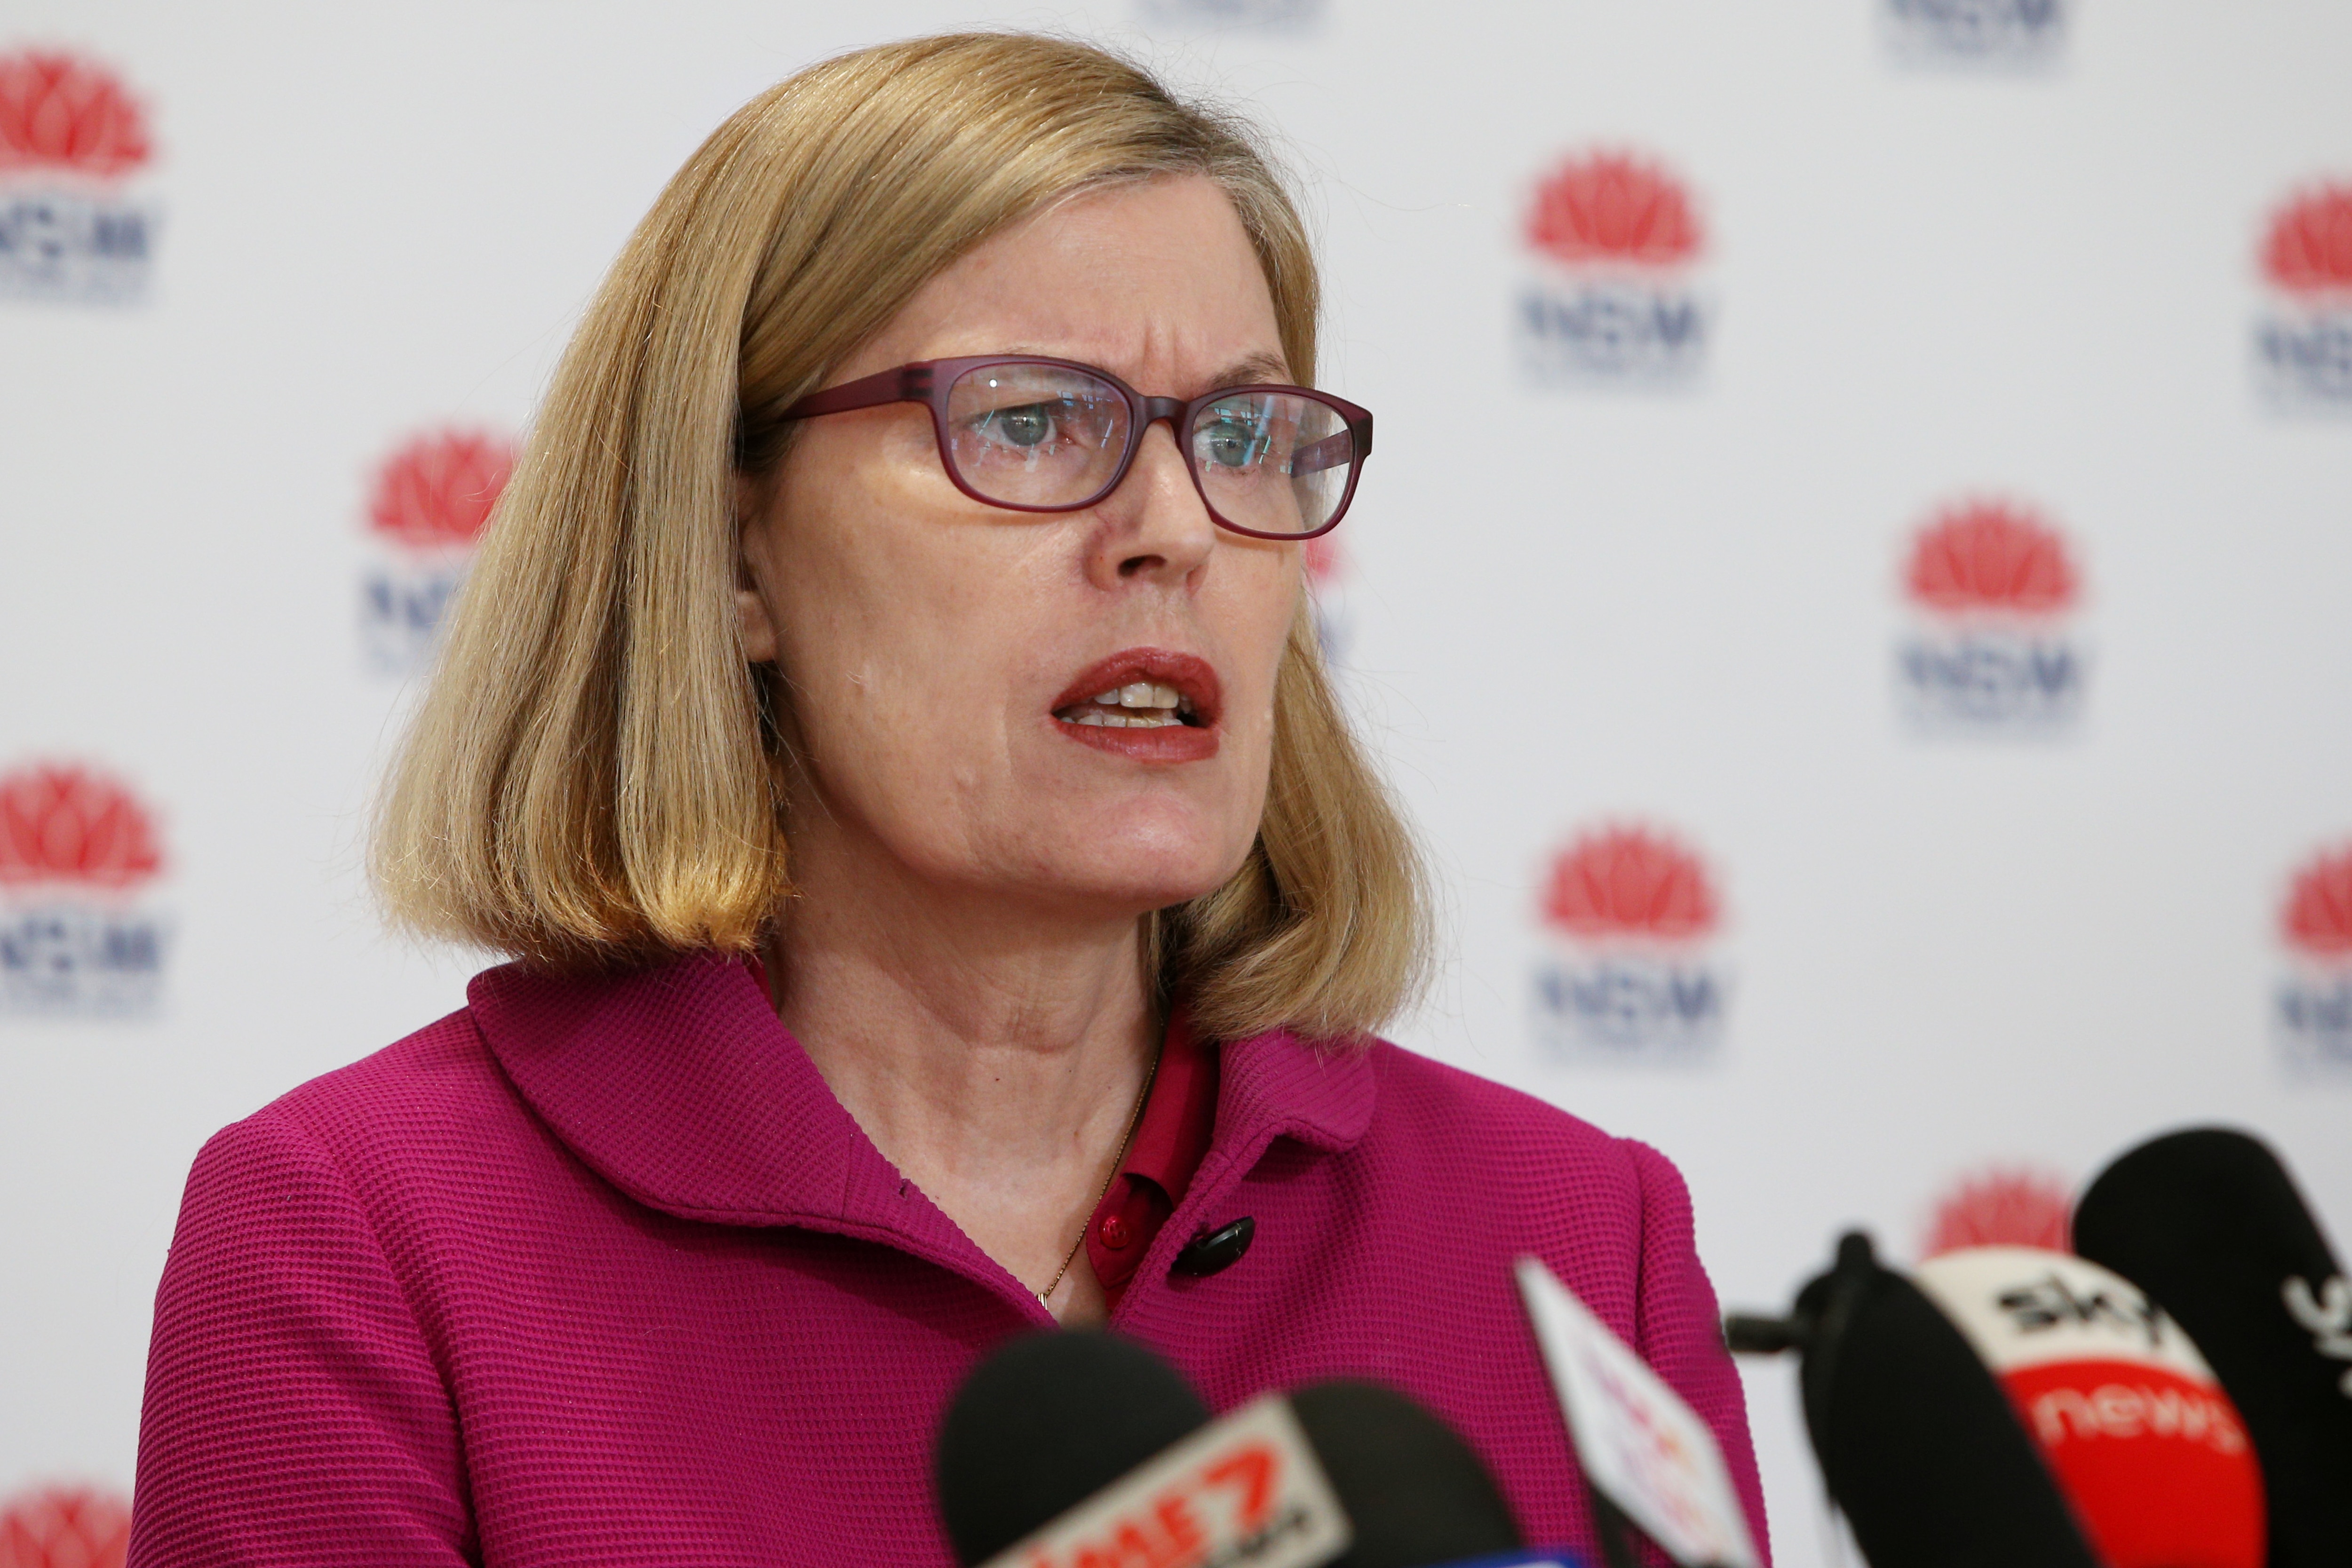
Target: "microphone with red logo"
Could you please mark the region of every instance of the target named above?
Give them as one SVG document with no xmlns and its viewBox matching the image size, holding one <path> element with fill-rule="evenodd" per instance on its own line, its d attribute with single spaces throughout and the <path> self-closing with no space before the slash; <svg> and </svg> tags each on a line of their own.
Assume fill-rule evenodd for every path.
<svg viewBox="0 0 2352 1568">
<path fill-rule="evenodd" d="M 1560 1568 L 1575 1560 L 1552 1552 L 1523 1552 L 1521 1534 L 1487 1470 L 1460 1435 L 1433 1412 L 1394 1389 L 1370 1382 L 1334 1379 L 1306 1385 L 1287 1396 L 1290 1406 L 1349 1520 L 1354 1542 L 1332 1568 L 1410 1568 L 1477 1561 L 1481 1568 Z"/>
<path fill-rule="evenodd" d="M 970 1566 L 993 1558 L 1044 1523 L 1069 1510 L 1211 1423 L 1211 1413 L 1184 1377 L 1140 1344 L 1105 1332 L 1030 1334 L 1010 1342 L 970 1373 L 947 1412 L 935 1446 L 935 1481 L 942 1518 L 959 1562 Z"/>
<path fill-rule="evenodd" d="M 1144 1348 L 1105 1333 L 1081 1331 L 1030 1336 L 1012 1342 L 976 1368 L 952 1402 L 939 1437 L 935 1477 L 943 1521 L 959 1561 L 971 1568 L 1077 1568 L 1115 1562 L 1179 1568 L 1427 1568 L 1477 1560 L 1481 1568 L 1570 1568 L 1571 1556 L 1524 1552 L 1517 1528 L 1485 1468 L 1454 1432 L 1408 1397 L 1375 1384 L 1339 1380 L 1255 1401 L 1214 1421 L 1180 1374 Z"/>
<path fill-rule="evenodd" d="M 2077 1206 L 2073 1230 L 2076 1251 L 2134 1281 L 2191 1334 L 2243 1420 L 2267 1489 L 2271 1568 L 2308 1568 L 2352 1562 L 2352 1288 L 2293 1180 L 2272 1151 L 2243 1132 L 2209 1127 L 2167 1134 L 2126 1153 L 2093 1182 Z"/>
<path fill-rule="evenodd" d="M 1853 1232 L 1842 1239 L 1833 1268 L 1804 1286 L 1788 1319 L 1735 1314 L 1725 1321 L 1729 1348 L 1746 1353 L 1801 1352 L 1800 1384 L 1806 1425 L 1827 1489 L 1873 1568 L 2100 1568 L 2058 1487 L 1992 1374 L 1955 1322 L 1915 1284 L 1878 1264 L 1866 1236 Z"/>
<path fill-rule="evenodd" d="M 2264 1568 L 2265 1519 L 2262 1477 L 2238 1412 L 2188 1334 L 2137 1287 L 2102 1267 L 2066 1254 L 2022 1247 L 1984 1247 L 1943 1253 L 1918 1266 L 1916 1283 L 1955 1324 L 1997 1378 L 2106 1568 Z"/>
</svg>

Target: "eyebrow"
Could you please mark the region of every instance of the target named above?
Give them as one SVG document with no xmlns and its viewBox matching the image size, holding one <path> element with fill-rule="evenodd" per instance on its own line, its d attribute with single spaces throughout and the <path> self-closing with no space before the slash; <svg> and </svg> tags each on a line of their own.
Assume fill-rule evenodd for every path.
<svg viewBox="0 0 2352 1568">
<path fill-rule="evenodd" d="M 1205 390 L 1213 391 L 1260 384 L 1290 384 L 1290 371 L 1279 353 L 1257 352 L 1247 355 L 1225 366 L 1205 382 Z M 1015 345 L 1003 352 L 1016 357 L 1029 355 L 1045 358 L 1068 358 L 1050 350 L 1023 345 Z"/>
<path fill-rule="evenodd" d="M 1280 355 L 1262 353 L 1250 355 L 1229 365 L 1209 381 L 1211 390 L 1264 383 L 1288 384 L 1290 373 Z"/>
</svg>

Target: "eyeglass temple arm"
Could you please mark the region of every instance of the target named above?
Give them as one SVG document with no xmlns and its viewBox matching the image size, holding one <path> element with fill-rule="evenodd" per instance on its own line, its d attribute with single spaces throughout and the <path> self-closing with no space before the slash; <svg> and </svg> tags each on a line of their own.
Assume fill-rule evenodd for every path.
<svg viewBox="0 0 2352 1568">
<path fill-rule="evenodd" d="M 1372 421 L 1368 415 L 1360 419 L 1349 419 L 1347 429 L 1326 437 L 1297 451 L 1291 460 L 1291 471 L 1295 474 L 1316 472 L 1361 458 L 1370 450 Z"/>
<path fill-rule="evenodd" d="M 927 363 L 910 363 L 811 394 L 790 406 L 781 417 L 788 421 L 861 409 L 902 401 L 928 401 L 932 383 L 932 368 Z"/>
</svg>

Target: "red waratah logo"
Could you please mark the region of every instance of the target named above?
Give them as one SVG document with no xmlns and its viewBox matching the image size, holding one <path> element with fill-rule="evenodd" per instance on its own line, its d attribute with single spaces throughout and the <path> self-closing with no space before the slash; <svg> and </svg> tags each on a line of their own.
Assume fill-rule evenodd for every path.
<svg viewBox="0 0 2352 1568">
<path fill-rule="evenodd" d="M 1320 587 L 1335 584 L 1343 574 L 1344 562 L 1339 548 L 1330 535 L 1321 535 L 1306 541 L 1302 548 L 1305 570 L 1310 584 Z"/>
<path fill-rule="evenodd" d="M 74 883 L 111 890 L 126 889 L 150 879 L 161 869 L 162 858 L 151 818 L 136 799 L 118 783 L 78 766 L 36 764 L 0 777 L 0 886 L 15 887 L 53 882 Z"/>
<path fill-rule="evenodd" d="M 2061 612 L 2074 604 L 2079 582 L 2060 534 L 2025 510 L 1998 502 L 1965 504 L 1941 514 L 1916 535 L 1906 576 L 1908 593 L 1919 605 L 1946 613 L 1990 610 L 2038 616 Z"/>
<path fill-rule="evenodd" d="M 1570 159 L 1539 184 L 1525 226 L 1528 243 L 1545 255 L 1571 265 L 1612 263 L 1652 268 L 1672 266 L 1694 259 L 1702 246 L 1703 234 L 1683 185 L 1657 164 L 1625 153 L 1601 152 Z"/>
<path fill-rule="evenodd" d="M 131 1523 L 131 1510 L 115 1496 L 86 1488 L 49 1487 L 21 1494 L 0 1505 L 0 1568 L 123 1568 Z"/>
<path fill-rule="evenodd" d="M 2071 1251 L 2071 1194 L 2067 1184 L 2054 1176 L 2031 1169 L 1995 1168 L 1963 1181 L 1936 1205 L 1922 1254 L 1923 1259 L 1966 1248 L 1993 1246 L 2024 1247 L 2061 1252 Z"/>
<path fill-rule="evenodd" d="M 1711 933 L 1717 922 L 1720 906 L 1699 857 L 1666 836 L 1638 827 L 1613 827 L 1583 836 L 1556 858 L 1543 899 L 1543 918 L 1555 928 L 1578 939 L 1635 938 L 1671 942 L 1691 942 Z"/>
<path fill-rule="evenodd" d="M 380 469 L 369 503 L 368 517 L 373 529 L 411 549 L 446 550 L 470 546 L 483 530 L 513 468 L 518 452 L 512 440 L 486 431 L 451 429 L 418 437 L 397 450 Z"/>
<path fill-rule="evenodd" d="M 2352 292 L 2352 183 L 2328 184 L 2299 195 L 2278 212 L 2272 223 L 2262 253 L 2263 268 L 2270 280 L 2280 289 L 2297 294 Z"/>
<path fill-rule="evenodd" d="M 2311 956 L 2337 960 L 2352 956 L 2352 844 L 2332 853 L 2322 853 L 2295 875 L 2281 920 L 2283 935 L 2290 946 Z"/>
<path fill-rule="evenodd" d="M 88 61 L 60 53 L 26 50 L 0 57 L 0 169 L 58 170 L 100 179 L 119 178 L 146 163 L 152 153 L 143 110 L 111 73 Z"/>
</svg>

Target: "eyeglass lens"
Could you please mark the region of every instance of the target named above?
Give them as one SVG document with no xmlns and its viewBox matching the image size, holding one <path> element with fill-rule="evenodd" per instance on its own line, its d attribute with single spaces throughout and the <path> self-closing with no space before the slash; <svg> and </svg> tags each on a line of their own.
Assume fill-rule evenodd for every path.
<svg viewBox="0 0 2352 1568">
<path fill-rule="evenodd" d="M 1133 412 L 1124 394 L 1109 382 L 1066 366 L 1013 363 L 976 367 L 951 385 L 948 400 L 950 458 L 961 481 L 982 498 L 1012 505 L 1050 508 L 1087 504 L 1108 489 L 1127 448 Z M 1228 525 L 1275 535 L 1311 533 L 1330 521 L 1345 497 L 1355 456 L 1352 437 L 1338 410 L 1316 399 L 1291 394 L 1240 393 L 1197 409 L 1186 438 L 1191 467 L 1211 511 Z"/>
</svg>

